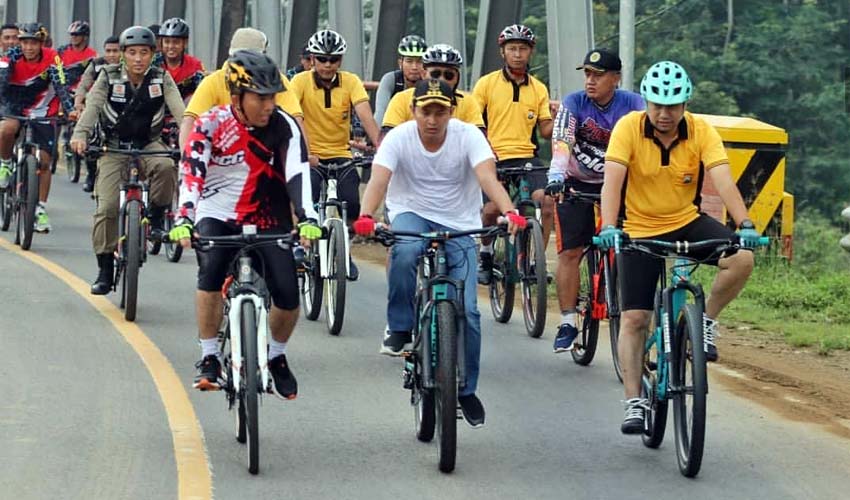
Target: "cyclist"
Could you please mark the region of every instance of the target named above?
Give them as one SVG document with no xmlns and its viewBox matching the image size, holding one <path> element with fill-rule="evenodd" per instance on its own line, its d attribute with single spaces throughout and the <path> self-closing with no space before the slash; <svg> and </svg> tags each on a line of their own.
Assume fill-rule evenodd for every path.
<svg viewBox="0 0 850 500">
<path fill-rule="evenodd" d="M 180 194 L 180 219 L 170 235 L 188 248 L 193 230 L 204 236 L 240 234 L 242 225 L 254 224 L 262 231 L 276 233 L 289 232 L 293 229 L 292 206 L 298 219 L 303 245 L 322 234 L 316 223 L 317 216 L 310 201 L 311 192 L 307 149 L 297 121 L 275 106 L 275 94 L 284 91 L 279 68 L 268 56 L 254 51 L 238 51 L 225 62 L 226 80 L 232 96 L 232 105 L 218 106 L 200 116 L 185 146 L 181 166 L 183 181 Z M 283 399 L 294 399 L 297 394 L 297 383 L 286 358 L 286 346 L 298 319 L 299 292 L 292 251 L 267 246 L 256 251 L 261 257 L 260 265 L 271 294 L 269 365 L 273 380 L 272 392 Z M 222 317 L 221 290 L 234 254 L 233 249 L 213 249 L 198 254 L 199 267 L 196 307 L 202 353 L 193 387 L 202 390 L 220 389 L 222 375 L 217 333 Z M 204 190 L 205 185 L 216 185 L 216 190 Z"/>
<path fill-rule="evenodd" d="M 71 143 L 72 148 L 78 154 L 84 154 L 93 128 L 98 122 L 107 146 L 115 148 L 132 148 L 163 151 L 167 150 L 160 137 L 166 106 L 173 115 L 181 116 L 185 107 L 172 77 L 165 70 L 151 65 L 156 43 L 154 33 L 144 26 L 133 26 L 123 31 L 118 39 L 123 58 L 121 64 L 106 66 L 86 96 L 86 106 L 75 128 Z M 119 190 L 128 160 L 126 156 L 117 154 L 105 154 L 99 160 L 95 193 L 97 202 L 92 233 L 93 247 L 98 261 L 99 273 L 91 288 L 91 294 L 102 295 L 109 293 L 113 283 L 113 254 L 118 242 Z M 148 211 L 152 240 L 162 238 L 164 211 L 171 203 L 176 182 L 176 170 L 172 161 L 163 157 L 150 157 L 142 160 L 144 175 L 150 186 Z"/>
<path fill-rule="evenodd" d="M 621 61 L 616 54 L 605 49 L 590 50 L 577 70 L 583 70 L 585 77 L 584 90 L 572 93 L 564 97 L 556 118 L 552 139 L 553 156 L 548 175 L 546 194 L 558 198 L 567 189 L 589 194 L 599 194 L 602 186 L 605 152 L 613 125 L 630 111 L 644 109 L 643 99 L 636 93 L 617 89 L 620 79 Z M 555 218 L 558 261 L 555 275 L 561 319 L 554 342 L 554 353 L 570 351 L 578 334 L 576 305 L 580 279 L 580 262 L 584 246 L 589 245 L 597 227 L 594 203 L 577 201 L 556 204 Z"/>
<path fill-rule="evenodd" d="M 651 66 L 641 81 L 640 91 L 646 102 L 646 111 L 629 113 L 614 126 L 606 152 L 602 193 L 602 228 L 600 235 L 602 247 L 613 247 L 624 231 L 634 238 L 650 238 L 668 241 L 692 241 L 735 237 L 733 231 L 709 216 L 699 212 L 701 187 L 706 173 L 710 177 L 731 217 L 737 225 L 742 246 L 747 249 L 755 248 L 759 236 L 748 216 L 747 209 L 731 176 L 729 163 L 720 135 L 705 120 L 685 110 L 693 88 L 685 69 L 675 62 L 663 61 Z M 621 431 L 626 434 L 642 434 L 648 401 L 641 397 L 641 375 L 644 352 L 644 339 L 651 319 L 657 282 L 663 261 L 643 254 L 625 253 L 620 261 L 621 319 L 618 347 L 624 382 L 626 412 Z M 731 251 L 708 262 L 719 267 L 704 314 L 704 341 L 707 361 L 717 360 L 717 351 L 714 342 L 718 327 L 716 319 L 721 310 L 740 292 L 752 271 L 754 258 L 751 251 Z M 616 226 L 622 201 L 625 208 L 623 231 Z M 691 252 L 692 256 L 701 260 L 709 258 L 708 252 Z"/>
<path fill-rule="evenodd" d="M 402 91 L 413 87 L 423 76 L 423 57 L 427 49 L 427 46 L 424 39 L 417 35 L 407 35 L 400 40 L 397 50 L 399 55 L 397 64 L 399 69 L 387 73 L 381 78 L 375 97 L 375 121 L 382 124 L 384 115 L 393 96 Z"/>
<path fill-rule="evenodd" d="M 549 94 L 544 84 L 528 73 L 529 64 L 536 42 L 534 32 L 524 25 L 515 24 L 504 27 L 497 40 L 505 66 L 480 78 L 474 87 L 473 94 L 478 100 L 487 128 L 488 138 L 496 154 L 498 168 L 520 166 L 530 163 L 534 165 L 542 165 L 537 153 L 538 148 L 535 130 L 536 125 L 541 136 L 548 139 L 552 136 L 553 123 L 549 105 Z M 543 237 L 544 244 L 548 244 L 553 218 L 553 201 L 545 196 L 546 175 L 542 172 L 533 172 L 527 177 L 531 187 L 533 199 L 541 204 Z M 493 241 L 482 241 L 479 269 L 479 283 L 488 285 L 491 281 Z M 485 201 L 482 217 L 485 226 L 495 222 L 498 212 L 493 205 Z"/>
<path fill-rule="evenodd" d="M 87 66 L 80 80 L 75 93 L 74 104 L 74 110 L 69 116 L 69 118 L 76 121 L 84 109 L 85 101 L 85 96 L 104 67 L 109 64 L 116 64 L 120 62 L 121 53 L 119 47 L 119 38 L 116 36 L 109 36 L 104 43 L 104 55 L 96 58 Z M 83 189 L 84 192 L 92 192 L 94 189 L 94 182 L 96 174 L 96 161 L 86 158 L 86 164 L 87 174 Z"/>
<path fill-rule="evenodd" d="M 216 106 L 230 104 L 231 98 L 226 82 L 224 66 L 206 76 L 200 83 L 186 108 L 180 127 L 180 142 L 181 147 L 185 145 L 185 141 L 192 129 L 197 117 Z M 253 50 L 259 53 L 265 53 L 268 46 L 268 40 L 264 32 L 251 28 L 239 28 L 233 33 L 229 49 L 230 56 L 241 50 Z M 303 115 L 299 101 L 295 95 L 290 89 L 290 82 L 283 76 L 282 80 L 285 90 L 276 94 L 276 105 L 295 118 L 299 125 L 303 127 Z"/>
<path fill-rule="evenodd" d="M 293 78 L 291 89 L 298 98 L 304 111 L 305 127 L 310 138 L 310 163 L 316 171 L 311 171 L 314 202 L 318 201 L 323 177 L 320 173 L 327 174 L 327 169 L 318 165 L 320 161 L 326 164 L 344 163 L 353 157 L 349 147 L 351 108 L 358 115 L 365 133 L 373 144 L 378 144 L 379 131 L 371 110 L 368 96 L 358 75 L 339 69 L 347 47 L 345 40 L 333 30 L 322 30 L 313 34 L 308 41 L 308 50 L 312 53 L 313 69 L 309 72 L 301 72 Z M 338 194 L 341 201 L 347 202 L 349 219 L 353 220 L 359 212 L 360 205 L 359 194 L 360 177 L 355 169 L 351 168 L 338 182 Z M 349 265 L 349 279 L 356 280 L 359 276 L 359 270 L 352 260 Z"/>
<path fill-rule="evenodd" d="M 60 107 L 68 114 L 72 109 L 72 99 L 68 91 L 60 58 L 54 49 L 43 47 L 48 32 L 41 23 L 27 23 L 21 25 L 18 37 L 21 44 L 21 52 L 13 51 L 0 61 L 0 95 L 4 96 L 2 115 L 14 115 L 40 118 L 56 116 Z M 35 231 L 44 233 L 49 232 L 51 227 L 46 208 L 51 179 L 50 164 L 55 138 L 55 126 L 51 124 L 31 123 L 34 142 L 39 145 L 43 155 L 39 159 L 39 201 L 36 210 Z M 16 137 L 20 128 L 20 121 L 8 118 L 0 122 L 0 188 L 5 189 L 9 184 L 11 173 L 11 155 Z"/>
<path fill-rule="evenodd" d="M 426 77 L 443 80 L 453 88 L 455 93 L 456 106 L 453 107 L 454 117 L 460 120 L 474 125 L 484 131 L 484 121 L 477 101 L 468 94 L 457 89 L 460 81 L 460 70 L 463 60 L 459 51 L 446 44 L 437 44 L 428 48 L 423 56 L 424 70 Z M 414 89 L 411 88 L 397 93 L 391 100 L 384 116 L 382 130 L 384 134 L 392 128 L 413 119 L 412 105 Z"/>
<path fill-rule="evenodd" d="M 455 89 L 446 82 L 435 79 L 424 79 L 416 83 L 413 102 L 415 121 L 406 122 L 388 132 L 374 159 L 372 175 L 365 192 L 362 209 L 353 229 L 360 235 L 374 233 L 375 224 L 373 214 L 385 196 L 395 229 L 409 231 L 466 230 L 480 228 L 481 190 L 487 193 L 507 218 L 511 233 L 525 225 L 526 220 L 517 213 L 508 195 L 496 177 L 493 153 L 486 139 L 474 126 L 452 118 L 452 109 L 456 104 Z M 465 419 L 474 427 L 483 426 L 485 417 L 484 407 L 476 395 L 479 367 L 481 338 L 476 286 L 475 245 L 471 238 L 458 238 L 448 242 L 447 249 L 451 277 L 464 281 L 466 386 L 460 389 L 458 399 Z M 387 316 L 389 331 L 382 342 L 381 353 L 397 357 L 411 341 L 411 332 L 416 321 L 414 309 L 417 260 L 424 250 L 424 244 L 399 244 L 392 247 Z"/>
<path fill-rule="evenodd" d="M 154 56 L 152 61 L 152 65 L 158 67 L 162 66 L 164 57 L 163 54 L 162 39 L 158 36 L 161 26 L 160 24 L 153 24 L 147 27 L 155 35 L 156 41 L 156 48 Z"/>
<path fill-rule="evenodd" d="M 17 25 L 13 23 L 7 23 L 0 26 L 0 57 L 5 57 L 11 48 L 19 45 L 18 37 L 19 29 Z"/>
<path fill-rule="evenodd" d="M 80 82 L 82 76 L 92 60 L 98 56 L 97 52 L 89 46 L 90 26 L 88 22 L 84 21 L 74 21 L 69 26 L 67 31 L 70 36 L 70 43 L 59 47 L 57 50 L 61 58 L 66 77 L 67 84 L 70 91 L 74 92 Z"/>
<path fill-rule="evenodd" d="M 198 59 L 186 53 L 190 31 L 189 25 L 182 18 L 172 18 L 163 22 L 158 33 L 158 41 L 162 44 L 163 62 L 163 68 L 167 70 L 176 83 L 185 103 L 188 102 L 206 73 L 203 63 Z"/>
<path fill-rule="evenodd" d="M 307 48 L 306 43 L 302 48 L 299 59 L 299 64 L 290 68 L 286 70 L 286 77 L 289 79 L 293 78 L 296 74 L 312 69 L 312 62 L 311 55 Z"/>
</svg>

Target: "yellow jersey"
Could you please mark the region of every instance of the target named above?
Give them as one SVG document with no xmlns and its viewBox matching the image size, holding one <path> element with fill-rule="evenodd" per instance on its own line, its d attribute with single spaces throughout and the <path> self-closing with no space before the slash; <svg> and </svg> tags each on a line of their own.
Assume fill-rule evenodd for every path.
<svg viewBox="0 0 850 500">
<path fill-rule="evenodd" d="M 414 88 L 409 88 L 394 95 L 390 101 L 384 114 L 382 127 L 395 127 L 405 122 L 413 119 L 413 115 L 411 107 L 413 99 Z M 453 117 L 480 128 L 484 128 L 484 121 L 476 99 L 462 91 L 456 89 L 455 94 L 457 102 L 453 112 Z"/>
<path fill-rule="evenodd" d="M 196 118 L 216 106 L 231 104 L 231 97 L 225 79 L 225 69 L 218 69 L 205 77 L 198 86 L 186 108 L 183 116 Z M 303 116 L 300 104 L 290 88 L 291 84 L 285 75 L 281 74 L 281 78 L 286 91 L 276 94 L 276 104 L 282 109 L 293 116 Z"/>
</svg>

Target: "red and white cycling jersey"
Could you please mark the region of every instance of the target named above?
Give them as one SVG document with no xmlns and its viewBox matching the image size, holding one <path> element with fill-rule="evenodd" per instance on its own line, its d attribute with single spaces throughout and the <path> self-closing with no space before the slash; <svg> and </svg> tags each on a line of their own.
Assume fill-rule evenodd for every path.
<svg viewBox="0 0 850 500">
<path fill-rule="evenodd" d="M 290 201 L 295 208 L 296 216 L 302 221 L 307 218 L 318 219 L 312 204 L 307 148 L 300 128 L 292 117 L 278 108 L 272 116 L 268 125 L 261 128 L 250 128 L 240 123 L 229 106 L 218 106 L 197 118 L 193 129 L 186 142 L 181 162 L 180 216 L 197 221 L 208 218 L 241 224 L 255 224 L 261 229 L 277 228 L 290 229 L 293 225 Z"/>
</svg>

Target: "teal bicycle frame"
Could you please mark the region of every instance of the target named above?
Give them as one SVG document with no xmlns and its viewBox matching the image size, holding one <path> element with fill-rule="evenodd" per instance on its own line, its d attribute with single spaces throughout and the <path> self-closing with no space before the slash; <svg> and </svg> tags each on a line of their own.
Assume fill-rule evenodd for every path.
<svg viewBox="0 0 850 500">
<path fill-rule="evenodd" d="M 536 166 L 529 163 L 516 167 L 505 167 L 497 169 L 497 174 L 505 187 L 514 205 L 518 209 L 520 214 L 526 217 L 533 217 L 537 220 L 541 221 L 541 209 L 539 203 L 533 200 L 531 194 L 531 186 L 527 179 L 526 174 L 539 170 L 548 170 L 546 166 Z M 521 281 L 520 272 L 517 264 L 519 258 L 515 238 L 508 238 L 506 247 L 507 261 L 513 265 L 508 266 L 507 283 L 513 285 Z M 516 181 L 519 176 L 519 182 Z"/>
</svg>

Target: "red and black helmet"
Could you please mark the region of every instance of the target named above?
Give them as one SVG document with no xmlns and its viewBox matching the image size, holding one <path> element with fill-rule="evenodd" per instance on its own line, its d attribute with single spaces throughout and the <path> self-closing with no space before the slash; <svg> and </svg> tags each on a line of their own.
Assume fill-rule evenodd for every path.
<svg viewBox="0 0 850 500">
<path fill-rule="evenodd" d="M 524 25 L 518 24 L 514 24 L 506 27 L 502 30 L 498 38 L 498 44 L 500 48 L 506 43 L 512 41 L 519 41 L 527 43 L 530 47 L 534 47 L 536 43 L 536 38 L 532 30 Z"/>
<path fill-rule="evenodd" d="M 78 20 L 71 23 L 68 28 L 67 32 L 71 35 L 84 36 L 90 36 L 90 24 L 87 22 L 82 20 Z"/>
</svg>

